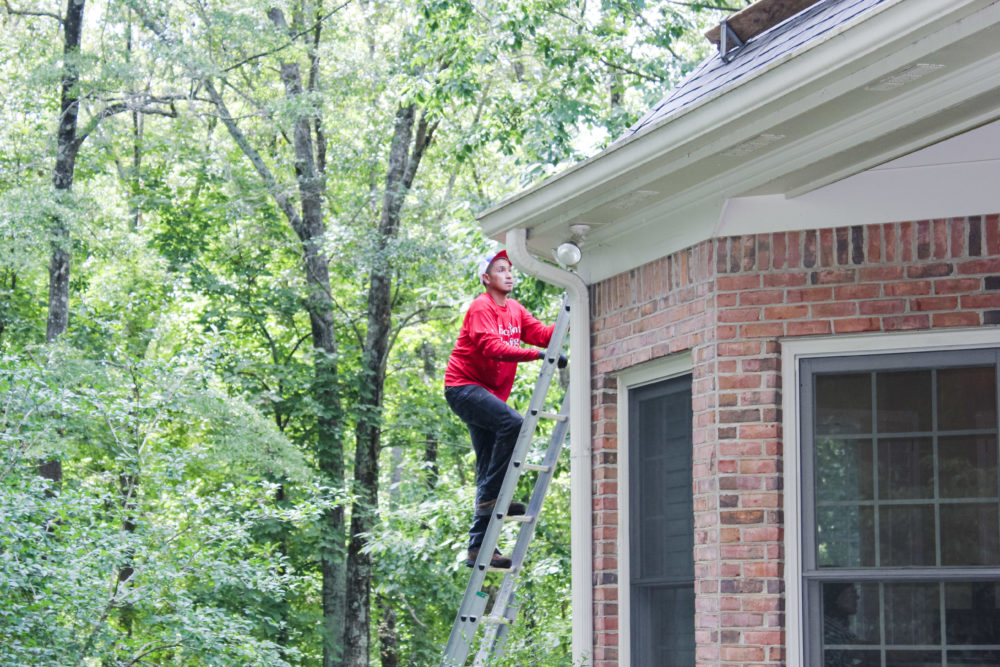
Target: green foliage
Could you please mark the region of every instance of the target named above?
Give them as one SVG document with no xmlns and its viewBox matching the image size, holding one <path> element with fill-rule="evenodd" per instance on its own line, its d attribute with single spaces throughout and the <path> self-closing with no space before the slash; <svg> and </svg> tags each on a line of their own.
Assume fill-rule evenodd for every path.
<svg viewBox="0 0 1000 667">
<path fill-rule="evenodd" d="M 448 632 L 469 572 L 462 564 L 475 470 L 467 432 L 443 402 L 441 377 L 467 302 L 482 290 L 471 269 L 485 245 L 473 216 L 484 207 L 613 141 L 709 48 L 698 35 L 719 13 L 698 3 L 630 0 L 373 1 L 360 3 L 110 0 L 87 3 L 82 50 L 67 62 L 79 71 L 80 127 L 89 133 L 77 156 L 74 189 L 57 195 L 51 185 L 63 60 L 60 25 L 49 17 L 0 13 L 0 356 L 0 664 L 65 665 L 317 665 L 321 656 L 320 554 L 346 547 L 321 531 L 322 518 L 351 500 L 318 472 L 316 435 L 321 418 L 341 417 L 345 435 L 362 418 L 378 420 L 382 436 L 378 529 L 364 539 L 374 560 L 372 646 L 394 639 L 405 664 L 434 664 Z M 522 611 L 504 664 L 565 665 L 569 660 L 569 478 L 562 461 L 518 592 Z M 294 124 L 304 117 L 324 137 L 323 216 L 338 353 L 340 410 L 319 393 L 301 243 L 275 199 L 298 196 Z M 400 232 L 390 240 L 377 235 L 395 114 L 410 104 L 435 132 L 403 205 Z M 386 262 L 393 276 L 392 334 L 383 405 L 360 414 L 367 299 L 372 270 Z M 55 219 L 71 231 L 70 327 L 57 345 L 44 347 L 49 255 Z M 514 296 L 543 321 L 554 320 L 560 297 L 556 289 L 523 275 Z M 275 180 L 270 190 L 208 96 L 207 82 L 222 92 L 230 114 Z M 534 365 L 520 372 L 511 401 L 522 408 L 535 381 Z M 45 483 L 35 472 L 39 459 L 62 460 L 62 484 Z M 307 91 L 288 96 L 281 68 L 297 64 Z M 277 28 L 267 11 L 280 7 L 292 32 Z M 59 14 L 64 4 L 40 0 L 31 9 Z"/>
<path fill-rule="evenodd" d="M 190 359 L 161 364 L 109 360 L 95 365 L 63 351 L 39 367 L 25 359 L 5 357 L 0 365 L 4 418 L 0 438 L 4 454 L 0 483 L 0 516 L 6 529 L 0 535 L 0 585 L 6 592 L 0 616 L 0 664 L 129 664 L 148 651 L 148 659 L 183 664 L 297 664 L 298 652 L 267 639 L 269 629 L 282 622 L 259 611 L 263 605 L 244 606 L 244 599 L 279 600 L 310 584 L 308 577 L 292 568 L 275 544 L 254 539 L 259 526 L 275 522 L 304 528 L 337 500 L 329 491 L 311 484 L 298 452 L 254 411 L 206 386 L 203 360 Z M 38 477 L 34 462 L 57 452 L 69 454 L 60 488 Z M 265 478 L 297 479 L 299 496 L 291 507 L 275 503 L 277 485 Z"/>
</svg>

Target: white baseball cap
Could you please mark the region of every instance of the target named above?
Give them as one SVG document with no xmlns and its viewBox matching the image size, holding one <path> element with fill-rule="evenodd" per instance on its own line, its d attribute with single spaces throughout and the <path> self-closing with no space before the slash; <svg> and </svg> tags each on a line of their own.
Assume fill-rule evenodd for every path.
<svg viewBox="0 0 1000 667">
<path fill-rule="evenodd" d="M 478 282 L 482 283 L 482 277 L 488 270 L 491 264 L 498 259 L 504 259 L 510 262 L 506 250 L 499 250 L 499 251 L 489 254 L 481 258 L 477 263 L 477 269 L 476 278 Z"/>
</svg>

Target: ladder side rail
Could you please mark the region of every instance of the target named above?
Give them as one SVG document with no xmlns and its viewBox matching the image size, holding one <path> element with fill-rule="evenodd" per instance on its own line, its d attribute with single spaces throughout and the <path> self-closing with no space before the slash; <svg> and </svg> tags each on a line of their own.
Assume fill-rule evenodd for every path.
<svg viewBox="0 0 1000 667">
<path fill-rule="evenodd" d="M 532 519 L 520 528 L 512 555 L 512 566 L 510 571 L 506 573 L 490 613 L 491 617 L 499 615 L 511 622 L 515 621 L 516 613 L 514 602 L 514 594 L 528 547 L 533 540 L 535 531 L 545 497 L 555 473 L 556 465 L 565 441 L 569 424 L 568 419 L 556 423 L 543 462 L 547 470 L 538 473 L 526 513 Z M 474 665 L 485 665 L 490 656 L 500 653 L 502 643 L 509 631 L 509 624 L 491 624 L 486 627 Z M 564 400 L 560 414 L 568 416 L 568 395 Z"/>
<path fill-rule="evenodd" d="M 465 644 L 464 638 L 475 634 L 476 625 L 467 619 L 473 615 L 471 611 L 477 600 L 477 594 L 481 591 L 492 555 L 502 531 L 503 521 L 497 519 L 494 512 L 487 527 L 480 550 L 452 628 L 446 650 L 446 655 L 455 655 L 451 647 Z M 514 465 L 515 461 L 519 463 L 523 458 L 537 426 L 538 417 L 529 410 L 523 422 L 505 478 L 498 496 L 496 507 L 506 508 L 513 496 L 519 475 L 519 466 Z M 458 664 L 464 664 L 464 659 Z"/>
<path fill-rule="evenodd" d="M 488 600 L 488 595 L 478 590 L 470 604 L 467 613 L 464 618 L 460 611 L 461 624 L 458 618 L 453 626 L 440 667 L 462 667 L 465 663 L 479 625 L 483 617 Z"/>
<path fill-rule="evenodd" d="M 556 362 L 569 328 L 570 312 L 568 297 L 564 298 L 545 357 L 545 362 L 540 372 L 511 457 L 495 506 L 496 509 L 487 527 L 474 570 L 485 572 L 499 539 L 503 524 L 503 515 L 513 498 L 521 471 L 520 467 L 525 457 L 537 427 L 537 423 L 556 369 Z M 568 419 L 564 419 L 559 425 L 563 423 L 568 424 Z M 466 597 L 470 596 L 467 590 Z"/>
<path fill-rule="evenodd" d="M 507 508 L 513 497 L 521 471 L 520 467 L 534 434 L 556 367 L 556 363 L 569 329 L 570 311 L 568 296 L 564 296 L 558 317 L 526 413 L 496 503 L 496 507 Z M 441 665 L 447 666 L 464 664 L 483 612 L 477 611 L 480 601 L 479 597 L 493 552 L 498 543 L 503 524 L 501 512 L 500 520 L 494 512 L 489 523 L 472 573 L 452 628 Z M 557 427 L 568 422 L 564 419 Z M 512 564 L 512 571 L 516 569 Z"/>
</svg>

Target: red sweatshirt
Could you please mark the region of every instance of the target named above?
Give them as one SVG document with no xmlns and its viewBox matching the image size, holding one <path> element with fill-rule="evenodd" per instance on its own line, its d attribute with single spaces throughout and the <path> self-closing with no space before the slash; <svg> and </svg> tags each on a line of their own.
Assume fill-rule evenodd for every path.
<svg viewBox="0 0 1000 667">
<path fill-rule="evenodd" d="M 445 387 L 473 384 L 482 386 L 505 402 L 511 391 L 518 362 L 538 360 L 538 350 L 519 347 L 521 341 L 542 347 L 548 346 L 554 326 L 545 326 L 531 315 L 515 299 L 507 298 L 505 307 L 497 305 L 488 293 L 483 293 L 473 301 L 466 314 L 458 339 L 449 359 L 445 375 Z"/>
</svg>

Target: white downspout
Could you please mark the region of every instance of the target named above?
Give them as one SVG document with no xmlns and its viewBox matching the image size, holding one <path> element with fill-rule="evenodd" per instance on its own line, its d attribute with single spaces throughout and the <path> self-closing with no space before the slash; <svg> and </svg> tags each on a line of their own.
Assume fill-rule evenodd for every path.
<svg viewBox="0 0 1000 667">
<path fill-rule="evenodd" d="M 591 375 L 589 295 L 587 285 L 578 274 L 538 260 L 527 250 L 525 229 L 513 229 L 506 233 L 506 249 L 513 265 L 528 274 L 565 289 L 570 299 L 570 402 L 571 546 L 572 652 L 574 665 L 592 664 L 593 628 L 592 477 L 591 443 Z"/>
</svg>

